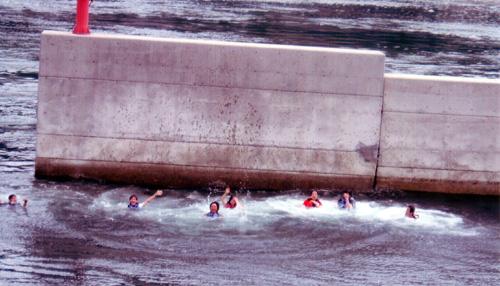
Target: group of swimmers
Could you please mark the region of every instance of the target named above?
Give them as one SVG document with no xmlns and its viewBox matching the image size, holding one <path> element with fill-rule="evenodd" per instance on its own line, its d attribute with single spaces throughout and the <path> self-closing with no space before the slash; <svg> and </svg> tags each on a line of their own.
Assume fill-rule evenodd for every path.
<svg viewBox="0 0 500 286">
<path fill-rule="evenodd" d="M 233 209 L 240 205 L 242 208 L 243 206 L 235 195 L 231 194 L 231 190 L 228 185 L 225 189 L 224 193 L 221 197 L 221 201 L 224 208 Z M 129 198 L 128 208 L 133 209 L 138 209 L 142 208 L 156 198 L 163 195 L 163 191 L 159 190 L 149 197 L 143 202 L 139 204 L 138 197 L 133 193 Z M 355 209 L 356 202 L 351 193 L 345 190 L 341 195 L 337 202 L 339 208 L 348 210 Z M 311 194 L 303 203 L 306 208 L 318 208 L 323 205 L 319 199 L 317 191 L 313 191 Z M 223 216 L 219 213 L 220 205 L 218 201 L 212 201 L 209 206 L 209 212 L 205 215 L 210 218 L 218 218 Z M 15 194 L 8 195 L 8 202 L 4 203 L 0 200 L 0 205 L 18 206 L 27 207 L 28 200 L 24 199 L 22 203 L 18 202 Z M 419 217 L 415 212 L 415 205 L 408 205 L 406 210 L 405 217 L 416 219 Z"/>
<path fill-rule="evenodd" d="M 139 203 L 137 195 L 133 194 L 129 197 L 129 201 L 128 208 L 131 209 L 138 209 L 142 208 L 153 200 L 157 197 L 163 195 L 163 191 L 159 190 L 149 197 L 143 202 Z M 229 186 L 227 186 L 224 193 L 221 198 L 221 203 L 222 201 L 224 207 L 232 209 L 239 205 L 243 206 L 239 202 L 237 197 L 231 194 L 231 190 Z M 220 207 L 219 202 L 214 201 L 209 205 L 210 211 L 206 215 L 207 217 L 214 218 L 218 218 L 223 216 L 219 212 Z"/>
<path fill-rule="evenodd" d="M 344 191 L 341 195 L 337 202 L 339 209 L 345 209 L 350 210 L 355 208 L 355 200 L 350 192 Z M 317 208 L 322 206 L 322 204 L 318 197 L 317 191 L 313 191 L 309 197 L 303 203 L 306 208 Z M 405 217 L 416 219 L 419 217 L 415 212 L 415 206 L 411 204 L 407 206 Z"/>
<path fill-rule="evenodd" d="M 226 186 L 224 193 L 221 197 L 221 201 L 224 208 L 235 209 L 238 205 L 243 208 L 243 206 L 235 195 L 231 194 L 231 190 L 229 186 Z M 339 208 L 349 210 L 355 209 L 356 202 L 351 193 L 345 190 L 337 202 Z M 143 203 L 139 203 L 136 195 L 132 194 L 129 198 L 128 208 L 133 209 L 138 209 L 143 207 L 157 197 L 163 195 L 162 191 L 158 190 L 151 196 L 146 199 Z M 306 199 L 303 203 L 306 208 L 318 208 L 323 205 L 319 199 L 317 191 L 312 191 L 311 195 Z M 220 205 L 218 201 L 212 201 L 209 205 L 209 211 L 206 216 L 213 219 L 221 218 L 223 216 L 219 213 Z M 415 212 L 415 205 L 408 205 L 406 211 L 405 216 L 409 218 L 417 219 L 418 215 Z"/>
<path fill-rule="evenodd" d="M 355 201 L 350 192 L 346 191 L 344 191 L 338 201 L 338 207 L 341 209 L 345 209 L 349 210 L 355 208 Z M 314 208 L 321 207 L 322 205 L 321 201 L 319 200 L 317 191 L 312 191 L 311 196 L 306 199 L 303 204 L 307 208 Z"/>
</svg>

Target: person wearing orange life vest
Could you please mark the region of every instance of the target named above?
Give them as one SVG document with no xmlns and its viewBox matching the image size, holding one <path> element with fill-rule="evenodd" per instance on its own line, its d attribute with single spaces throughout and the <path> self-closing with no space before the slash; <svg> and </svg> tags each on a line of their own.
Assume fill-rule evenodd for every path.
<svg viewBox="0 0 500 286">
<path fill-rule="evenodd" d="M 318 195 L 317 191 L 313 191 L 311 194 L 311 196 L 305 200 L 303 204 L 304 204 L 305 207 L 310 208 L 321 207 L 322 205 L 321 201 L 318 199 Z"/>
</svg>

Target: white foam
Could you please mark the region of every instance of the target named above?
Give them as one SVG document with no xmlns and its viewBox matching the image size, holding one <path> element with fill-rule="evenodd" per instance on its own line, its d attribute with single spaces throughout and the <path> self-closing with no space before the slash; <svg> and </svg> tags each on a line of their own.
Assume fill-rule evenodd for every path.
<svg viewBox="0 0 500 286">
<path fill-rule="evenodd" d="M 416 212 L 419 216 L 417 220 L 404 217 L 406 205 L 396 203 L 388 206 L 380 203 L 363 201 L 356 201 L 356 209 L 349 211 L 338 208 L 336 200 L 332 198 L 322 199 L 323 207 L 308 209 L 303 206 L 304 197 L 287 195 L 257 199 L 251 199 L 248 195 L 239 197 L 241 205 L 234 209 L 226 209 L 221 207 L 220 212 L 224 218 L 217 224 L 221 229 L 244 231 L 258 231 L 279 220 L 287 218 L 303 221 L 311 220 L 320 222 L 334 227 L 348 219 L 350 224 L 383 224 L 406 229 L 414 229 L 460 235 L 475 235 L 478 231 L 466 226 L 462 218 L 458 215 L 438 210 L 418 208 Z M 217 197 L 206 197 L 195 192 L 191 193 L 185 198 L 172 197 L 167 195 L 155 200 L 139 211 L 134 211 L 127 209 L 128 199 L 129 194 L 123 190 L 117 190 L 104 193 L 91 204 L 90 208 L 94 210 L 103 210 L 112 217 L 131 215 L 138 218 L 169 224 L 175 223 L 181 229 L 203 229 L 214 226 L 206 223 L 208 219 L 205 215 L 209 210 L 209 202 L 220 199 Z M 139 201 L 144 201 L 146 196 L 139 195 Z"/>
</svg>

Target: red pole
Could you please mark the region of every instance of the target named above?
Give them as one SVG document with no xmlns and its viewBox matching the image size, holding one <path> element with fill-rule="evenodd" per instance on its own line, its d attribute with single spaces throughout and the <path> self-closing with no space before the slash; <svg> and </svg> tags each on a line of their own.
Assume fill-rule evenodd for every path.
<svg viewBox="0 0 500 286">
<path fill-rule="evenodd" d="M 76 34 L 89 34 L 90 32 L 88 25 L 89 21 L 89 0 L 77 0 L 77 10 L 75 28 L 74 26 L 73 33 Z"/>
</svg>

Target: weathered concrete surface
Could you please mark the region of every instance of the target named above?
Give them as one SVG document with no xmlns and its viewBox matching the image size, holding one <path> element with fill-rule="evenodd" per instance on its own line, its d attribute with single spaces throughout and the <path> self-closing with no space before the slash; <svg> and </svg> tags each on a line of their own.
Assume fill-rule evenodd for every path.
<svg viewBox="0 0 500 286">
<path fill-rule="evenodd" d="M 393 74 L 385 76 L 384 99 L 379 159 L 376 184 L 378 188 L 394 188 L 412 190 L 459 193 L 491 194 L 500 195 L 500 80 L 469 79 L 445 77 L 414 76 Z"/>
<path fill-rule="evenodd" d="M 104 35 L 76 36 L 69 33 L 43 32 L 40 67 L 36 177 L 63 177 L 103 179 L 107 181 L 171 187 L 202 187 L 220 179 L 237 186 L 268 189 L 330 187 L 369 189 L 373 184 L 377 158 L 382 100 L 384 58 L 383 53 L 351 50 L 186 40 Z"/>
<path fill-rule="evenodd" d="M 38 110 L 36 176 L 56 178 L 87 178 L 122 183 L 182 188 L 199 188 L 221 181 L 237 186 L 264 189 L 317 188 L 353 188 L 367 190 L 373 187 L 425 191 L 500 195 L 500 81 L 462 78 L 397 75 L 383 75 L 384 55 L 377 52 L 322 48 L 103 35 L 77 36 L 69 33 L 44 32 L 42 36 Z"/>
</svg>

